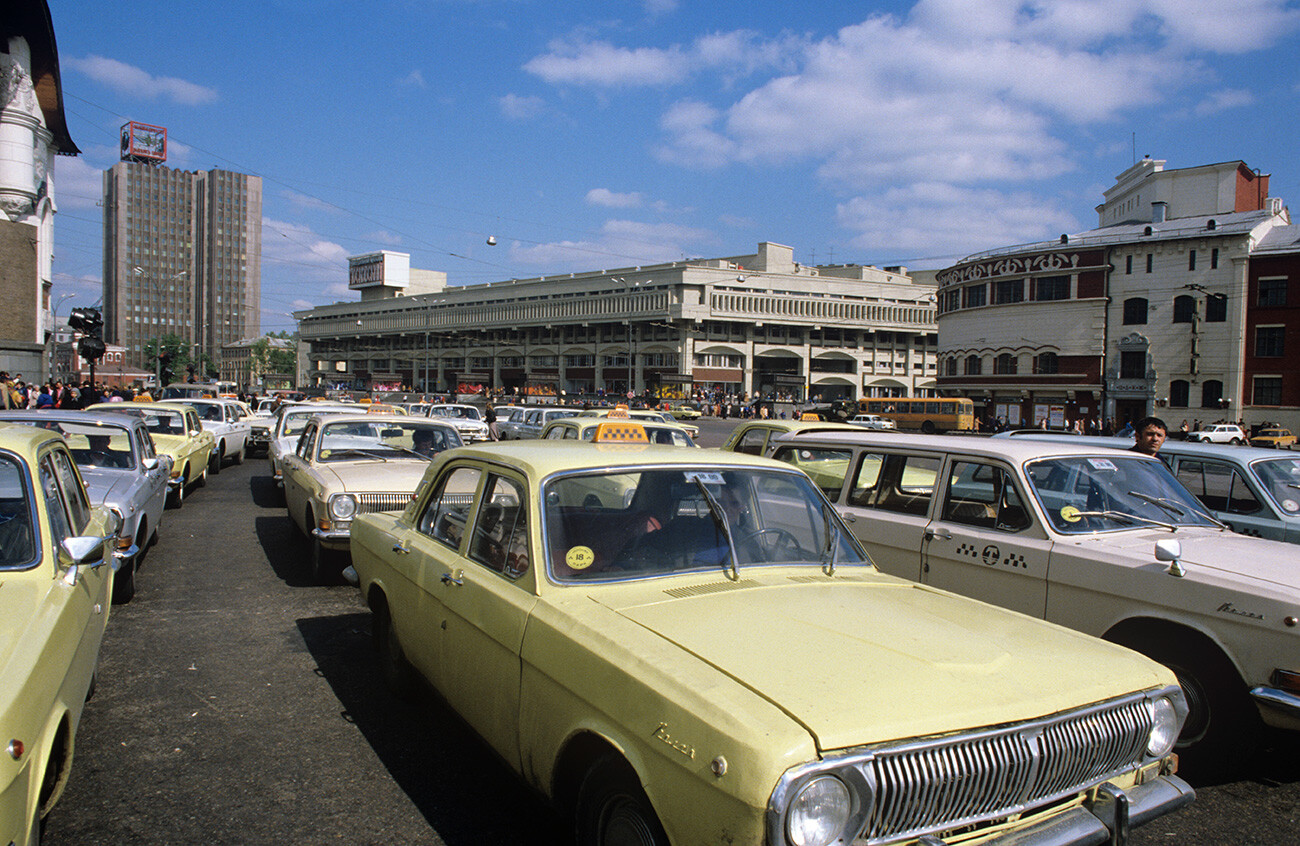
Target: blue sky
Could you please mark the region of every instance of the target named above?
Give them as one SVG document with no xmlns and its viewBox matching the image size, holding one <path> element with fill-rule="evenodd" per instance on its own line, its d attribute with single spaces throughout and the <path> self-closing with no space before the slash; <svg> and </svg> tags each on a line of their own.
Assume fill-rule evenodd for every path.
<svg viewBox="0 0 1300 846">
<path fill-rule="evenodd" d="M 345 257 L 384 248 L 410 253 L 414 267 L 445 271 L 453 285 L 752 252 L 760 240 L 791 245 L 799 261 L 942 267 L 971 252 L 1092 228 L 1103 189 L 1144 153 L 1178 168 L 1239 159 L 1272 176 L 1271 193 L 1289 203 L 1300 196 L 1300 4 L 1286 0 L 924 0 L 920 2 L 808 3 L 653 0 L 555 3 L 530 0 L 238 0 L 198 4 L 136 0 L 129 5 L 49 0 L 59 50 L 67 124 L 83 155 L 56 163 L 55 292 L 99 297 L 101 280 L 100 174 L 116 161 L 118 127 L 128 119 L 168 127 L 171 167 L 198 170 L 220 167 L 264 177 L 263 330 L 291 329 L 294 309 L 347 299 Z"/>
</svg>

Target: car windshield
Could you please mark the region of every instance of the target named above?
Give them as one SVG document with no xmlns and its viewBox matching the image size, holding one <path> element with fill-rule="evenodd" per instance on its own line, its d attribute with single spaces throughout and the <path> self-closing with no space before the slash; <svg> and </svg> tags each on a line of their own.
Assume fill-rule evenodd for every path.
<svg viewBox="0 0 1300 846">
<path fill-rule="evenodd" d="M 400 458 L 419 458 L 430 459 L 439 452 L 462 445 L 460 438 L 450 427 L 419 421 L 342 421 L 323 423 L 318 446 L 318 459 L 323 462 Z"/>
<path fill-rule="evenodd" d="M 470 406 L 444 406 L 433 408 L 431 412 L 432 416 L 450 417 L 461 418 L 473 420 L 479 420 L 480 418 L 477 408 Z"/>
<path fill-rule="evenodd" d="M 1252 466 L 1263 483 L 1268 494 L 1283 511 L 1289 514 L 1300 514 L 1300 458 L 1276 458 L 1254 462 Z"/>
<path fill-rule="evenodd" d="M 1162 462 L 1119 456 L 1079 456 L 1045 459 L 1029 463 L 1026 472 L 1033 491 L 1056 531 L 1069 534 L 1122 530 L 1138 527 L 1218 526 L 1189 491 L 1178 482 Z"/>
<path fill-rule="evenodd" d="M 186 433 L 185 421 L 183 413 L 163 410 L 148 410 L 143 417 L 147 429 L 153 434 L 174 435 L 182 435 Z"/>
<path fill-rule="evenodd" d="M 76 463 L 81 467 L 135 469 L 135 463 L 129 431 L 124 427 L 104 425 L 91 425 L 62 422 L 57 426 L 62 432 Z"/>
<path fill-rule="evenodd" d="M 550 480 L 544 488 L 544 517 L 550 574 L 560 583 L 652 577 L 685 572 L 790 564 L 825 570 L 846 565 L 870 565 L 867 557 L 831 507 L 802 474 L 772 470 L 649 468 L 619 472 L 615 469 L 566 475 Z"/>
</svg>

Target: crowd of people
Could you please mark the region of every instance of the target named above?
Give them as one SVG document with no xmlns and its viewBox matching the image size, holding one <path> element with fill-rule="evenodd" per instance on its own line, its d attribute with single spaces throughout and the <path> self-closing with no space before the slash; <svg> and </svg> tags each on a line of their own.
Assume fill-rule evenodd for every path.
<svg viewBox="0 0 1300 846">
<path fill-rule="evenodd" d="M 0 371 L 0 409 L 82 409 L 96 403 L 111 401 L 133 401 L 145 392 L 133 387 L 116 388 L 97 383 L 83 382 L 79 384 L 54 380 L 40 384 L 26 382 L 21 374 L 15 374 L 12 378 L 8 372 Z"/>
</svg>

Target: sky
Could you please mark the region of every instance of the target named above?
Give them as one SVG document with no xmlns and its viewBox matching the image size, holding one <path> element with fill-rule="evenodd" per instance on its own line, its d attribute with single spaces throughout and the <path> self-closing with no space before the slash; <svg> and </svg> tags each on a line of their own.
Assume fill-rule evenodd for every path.
<svg viewBox="0 0 1300 846">
<path fill-rule="evenodd" d="M 765 240 L 794 247 L 796 261 L 941 268 L 968 254 L 1093 229 L 1103 190 L 1144 154 L 1178 168 L 1238 159 L 1271 176 L 1271 196 L 1300 199 L 1300 2 L 1293 0 L 951 0 L 806 3 L 716 0 L 227 0 L 217 3 L 49 1 L 58 48 L 67 124 L 81 155 L 56 160 L 54 294 L 86 306 L 102 295 L 101 175 L 117 160 L 119 127 L 130 119 L 168 128 L 170 168 L 226 169 L 263 177 L 262 330 L 293 331 L 295 310 L 359 297 L 346 289 L 347 257 L 384 249 L 410 253 L 412 267 L 446 272 L 451 286 L 752 253 Z"/>
</svg>

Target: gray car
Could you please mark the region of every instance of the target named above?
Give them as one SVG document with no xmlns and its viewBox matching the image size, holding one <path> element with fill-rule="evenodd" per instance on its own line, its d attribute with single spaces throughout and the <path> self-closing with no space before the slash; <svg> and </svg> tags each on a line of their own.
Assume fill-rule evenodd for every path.
<svg viewBox="0 0 1300 846">
<path fill-rule="evenodd" d="M 143 421 L 135 416 L 102 412 L 44 410 L 40 411 L 7 411 L 0 414 L 0 421 L 51 429 L 62 434 L 78 467 L 92 504 L 105 506 L 118 513 L 123 520 L 115 551 L 117 569 L 113 589 L 113 603 L 129 602 L 135 591 L 135 574 L 148 548 L 155 542 L 165 503 L 172 462 L 170 457 L 156 454 L 153 441 Z"/>
</svg>

